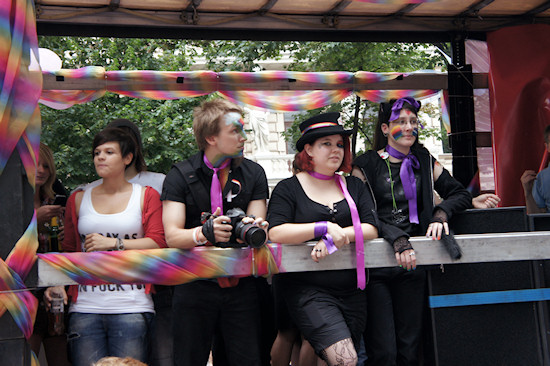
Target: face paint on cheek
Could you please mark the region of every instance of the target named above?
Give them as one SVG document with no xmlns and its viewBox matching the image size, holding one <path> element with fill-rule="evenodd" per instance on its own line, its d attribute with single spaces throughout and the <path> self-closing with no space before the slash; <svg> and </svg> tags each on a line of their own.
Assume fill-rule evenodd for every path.
<svg viewBox="0 0 550 366">
<path fill-rule="evenodd" d="M 393 137 L 396 141 L 400 139 L 403 135 L 402 131 L 401 126 L 397 125 L 396 126 L 392 128 L 390 132 Z"/>
<path fill-rule="evenodd" d="M 414 137 L 418 137 L 419 132 L 417 127 L 415 127 L 414 129 L 413 127 L 412 134 Z"/>
<path fill-rule="evenodd" d="M 247 135 L 243 127 L 244 125 L 244 120 L 242 126 L 241 124 L 240 135 L 241 135 L 243 139 L 247 140 L 247 138 L 248 140 Z"/>
</svg>

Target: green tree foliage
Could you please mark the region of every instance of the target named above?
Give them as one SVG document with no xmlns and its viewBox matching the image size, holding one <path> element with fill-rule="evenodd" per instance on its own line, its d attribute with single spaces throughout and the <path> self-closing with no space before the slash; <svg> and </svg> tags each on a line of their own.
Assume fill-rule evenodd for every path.
<svg viewBox="0 0 550 366">
<path fill-rule="evenodd" d="M 63 58 L 63 68 L 77 68 L 94 65 L 102 66 L 109 70 L 140 70 L 187 71 L 199 58 L 205 62 L 204 69 L 215 71 L 261 71 L 260 61 L 268 59 L 280 59 L 285 55 L 293 60 L 286 68 L 291 71 L 342 71 L 407 72 L 444 66 L 444 62 L 440 54 L 421 44 L 327 42 L 198 41 L 134 39 L 53 37 L 39 37 L 39 46 L 50 49 Z M 129 98 L 107 93 L 104 97 L 89 103 L 77 105 L 65 110 L 55 110 L 41 105 L 43 128 L 42 140 L 50 146 L 54 153 L 60 177 L 68 188 L 96 179 L 90 152 L 93 136 L 111 120 L 117 118 L 126 118 L 135 122 L 141 129 L 148 169 L 152 171 L 167 172 L 173 162 L 186 158 L 196 151 L 192 129 L 192 109 L 206 98 L 198 98 L 169 101 L 159 101 Z M 298 123 L 311 115 L 326 111 L 341 111 L 346 127 L 352 128 L 356 105 L 355 97 L 318 110 L 308 111 L 297 117 L 296 122 L 285 134 L 288 140 L 295 141 L 298 132 Z M 356 149 L 360 151 L 370 147 L 369 140 L 376 122 L 378 104 L 363 101 L 360 105 L 358 129 L 359 136 L 366 138 L 367 144 Z"/>
</svg>

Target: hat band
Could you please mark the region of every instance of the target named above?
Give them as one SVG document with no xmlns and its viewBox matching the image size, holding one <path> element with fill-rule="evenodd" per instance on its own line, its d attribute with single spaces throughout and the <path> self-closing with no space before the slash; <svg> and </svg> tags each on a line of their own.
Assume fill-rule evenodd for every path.
<svg viewBox="0 0 550 366">
<path fill-rule="evenodd" d="M 307 132 L 313 129 L 332 126 L 337 126 L 340 124 L 333 122 L 320 122 L 315 124 L 314 124 L 305 129 L 301 134 L 302 136 Z"/>
</svg>

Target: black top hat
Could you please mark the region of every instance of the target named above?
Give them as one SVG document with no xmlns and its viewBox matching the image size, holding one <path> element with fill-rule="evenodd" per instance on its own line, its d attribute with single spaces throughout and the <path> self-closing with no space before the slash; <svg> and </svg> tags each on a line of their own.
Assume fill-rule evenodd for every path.
<svg viewBox="0 0 550 366">
<path fill-rule="evenodd" d="M 132 131 L 133 134 L 137 144 L 138 144 L 141 149 L 143 149 L 142 141 L 141 139 L 141 135 L 139 129 L 134 123 L 127 119 L 116 119 L 112 121 L 105 127 L 112 127 L 121 128 L 119 127 L 127 128 Z"/>
<path fill-rule="evenodd" d="M 310 118 L 302 122 L 299 127 L 301 132 L 301 136 L 296 143 L 296 147 L 298 151 L 302 151 L 305 145 L 305 144 L 314 142 L 317 139 L 324 136 L 336 135 L 336 134 L 349 136 L 354 132 L 351 130 L 345 130 L 343 126 L 339 124 L 338 120 L 341 114 L 337 112 L 330 112 L 328 113 L 324 113 Z"/>
</svg>

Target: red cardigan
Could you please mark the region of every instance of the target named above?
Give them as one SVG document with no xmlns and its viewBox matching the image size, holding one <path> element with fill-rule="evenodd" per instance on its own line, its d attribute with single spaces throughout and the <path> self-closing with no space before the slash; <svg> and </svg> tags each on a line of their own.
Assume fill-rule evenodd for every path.
<svg viewBox="0 0 550 366">
<path fill-rule="evenodd" d="M 158 246 L 162 248 L 167 248 L 162 221 L 162 203 L 160 200 L 160 196 L 156 190 L 148 186 L 146 188 L 142 212 L 142 225 L 144 229 L 144 237 L 153 239 Z M 63 250 L 67 252 L 78 252 L 82 251 L 80 237 L 78 230 L 78 219 L 76 212 L 75 198 L 78 191 L 72 193 L 67 202 L 64 221 L 65 230 L 65 236 L 62 245 Z M 77 287 L 72 285 L 69 290 L 69 294 L 75 302 L 77 295 Z M 146 285 L 147 292 L 150 292 L 151 285 Z"/>
</svg>

